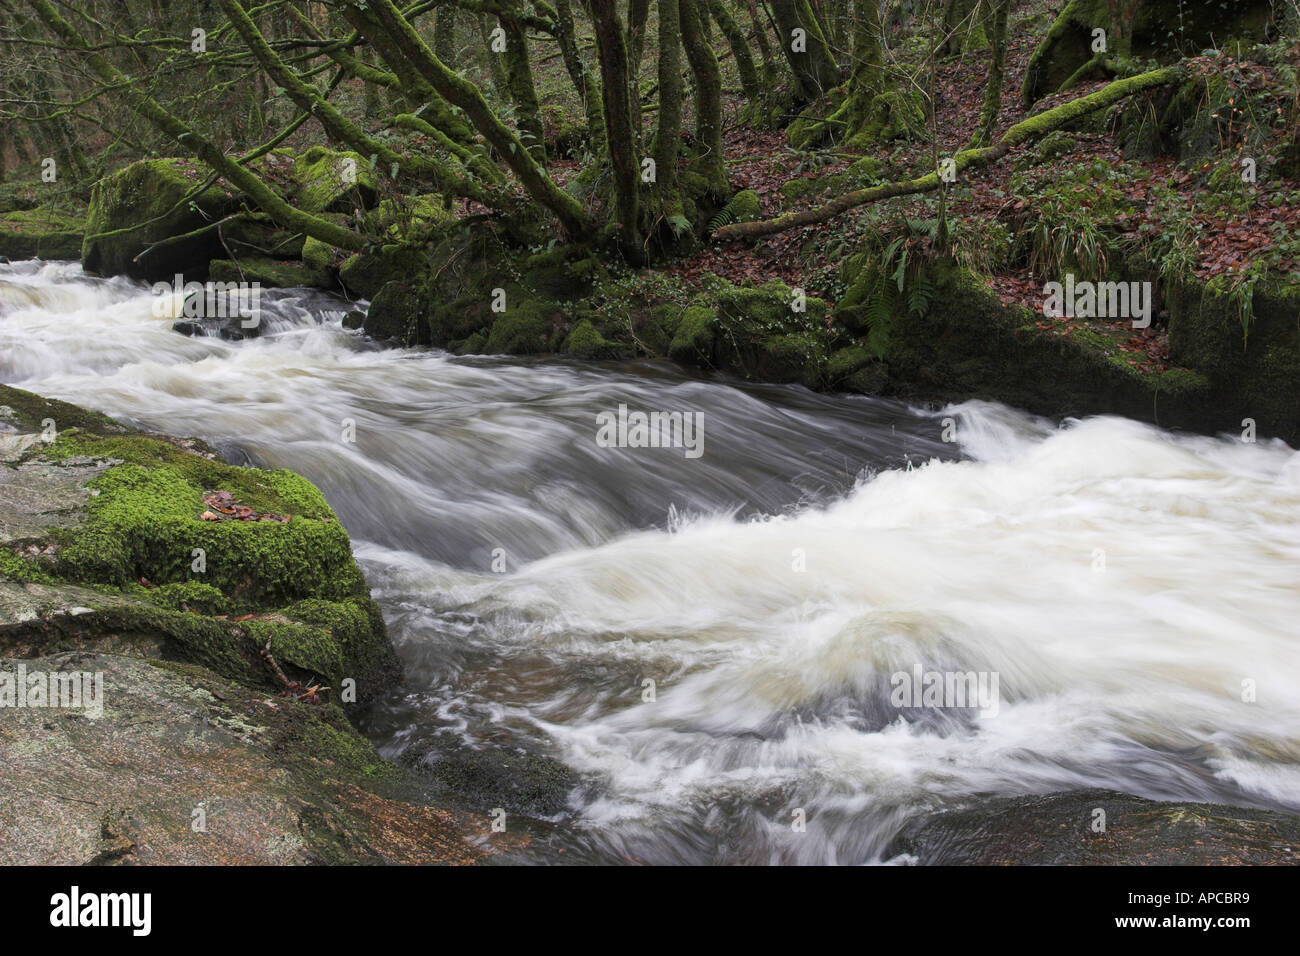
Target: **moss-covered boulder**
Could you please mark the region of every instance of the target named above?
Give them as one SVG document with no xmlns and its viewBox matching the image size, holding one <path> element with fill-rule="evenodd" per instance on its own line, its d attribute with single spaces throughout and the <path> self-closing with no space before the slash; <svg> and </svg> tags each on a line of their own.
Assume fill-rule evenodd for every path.
<svg viewBox="0 0 1300 956">
<path fill-rule="evenodd" d="M 350 212 L 355 209 L 369 209 L 378 202 L 379 192 L 378 181 L 366 158 L 355 152 L 331 150 L 323 146 L 315 146 L 295 157 L 293 168 L 294 189 L 292 199 L 298 208 L 311 213 L 333 212 L 338 213 Z"/>
<path fill-rule="evenodd" d="M 829 343 L 826 303 L 775 281 L 762 286 L 737 286 L 714 277 L 684 312 L 670 342 L 669 356 L 678 361 L 723 369 L 762 381 L 796 382 L 815 388 L 823 384 Z"/>
<path fill-rule="evenodd" d="M 1169 338 L 1171 360 L 1205 373 L 1214 393 L 1213 403 L 1222 409 L 1226 427 L 1240 429 L 1243 418 L 1253 419 L 1260 433 L 1279 435 L 1294 445 L 1300 440 L 1300 288 L 1278 282 L 1256 287 L 1248 298 L 1236 294 L 1227 276 L 1205 283 L 1190 279 L 1171 291 Z"/>
<path fill-rule="evenodd" d="M 555 351 L 555 341 L 563 328 L 568 324 L 565 310 L 555 305 L 536 300 L 526 300 L 507 305 L 506 310 L 498 315 L 493 322 L 484 349 L 489 354 L 527 355 Z"/>
<path fill-rule="evenodd" d="M 328 244 L 312 237 L 307 237 L 303 245 L 301 256 L 302 262 L 310 277 L 312 285 L 327 289 L 333 285 L 337 275 L 336 250 Z"/>
<path fill-rule="evenodd" d="M 86 589 L 78 632 L 123 635 L 148 633 L 164 639 L 164 656 L 198 663 L 232 679 L 275 686 L 277 674 L 263 655 L 268 650 L 285 674 L 324 682 L 341 694 L 346 679 L 354 682 L 357 702 L 371 698 L 398 677 L 397 663 L 381 618 L 351 553 L 349 537 L 317 489 L 294 473 L 227 466 L 201 443 L 139 433 L 110 421 L 0 385 L 0 408 L 9 431 L 2 445 L 5 482 L 30 488 L 0 515 L 0 573 L 13 580 Z M 49 630 L 42 651 L 65 650 L 64 635 Z"/>
<path fill-rule="evenodd" d="M 76 260 L 80 258 L 84 231 L 84 214 L 58 203 L 50 203 L 29 210 L 11 211 L 0 216 L 0 257 L 14 260 L 36 258 L 48 260 Z"/>
<path fill-rule="evenodd" d="M 212 281 L 229 283 L 244 282 L 256 282 L 266 288 L 289 288 L 313 285 L 313 272 L 300 262 L 271 260 L 267 258 L 242 258 L 237 261 L 225 259 L 214 259 L 209 264 L 209 277 Z"/>
<path fill-rule="evenodd" d="M 409 243 L 426 239 L 441 227 L 455 220 L 455 215 L 442 196 L 435 194 L 422 194 L 381 200 L 375 208 L 365 213 L 360 226 L 366 234 L 381 240 Z"/>
<path fill-rule="evenodd" d="M 590 359 L 616 357 L 622 350 L 619 345 L 606 339 L 596 328 L 589 319 L 583 318 L 571 329 L 565 342 L 563 351 L 567 354 Z"/>
<path fill-rule="evenodd" d="M 210 175 L 193 160 L 173 159 L 141 160 L 100 180 L 92 189 L 80 258 L 86 271 L 106 275 L 124 274 L 151 281 L 170 279 L 179 272 L 188 278 L 204 278 L 209 260 L 227 255 L 216 230 L 208 227 L 237 209 L 238 199 L 218 183 L 192 196 Z M 189 238 L 159 246 L 144 254 L 155 243 L 184 236 Z"/>
<path fill-rule="evenodd" d="M 1169 62 L 1235 38 L 1257 43 L 1266 39 L 1274 23 L 1274 5 L 1267 0 L 1241 0 L 1228 4 L 1215 0 L 1137 0 L 1131 24 L 1112 24 L 1107 0 L 1072 0 L 1063 8 L 1029 60 L 1022 89 L 1022 100 L 1027 107 L 1045 96 L 1089 77 L 1091 67 L 1101 68 L 1101 63 L 1122 61 L 1129 58 L 1154 59 Z M 1095 30 L 1105 30 L 1106 51 L 1098 52 Z"/>
<path fill-rule="evenodd" d="M 393 341 L 403 345 L 427 344 L 429 306 L 427 297 L 419 287 L 412 283 L 390 280 L 373 298 L 362 327 L 369 336 L 379 341 Z"/>
<path fill-rule="evenodd" d="M 388 282 L 405 281 L 422 276 L 429 268 L 429 257 L 426 249 L 415 245 L 390 243 L 378 248 L 349 256 L 339 268 L 339 279 L 350 294 L 360 298 L 373 299 Z"/>
</svg>

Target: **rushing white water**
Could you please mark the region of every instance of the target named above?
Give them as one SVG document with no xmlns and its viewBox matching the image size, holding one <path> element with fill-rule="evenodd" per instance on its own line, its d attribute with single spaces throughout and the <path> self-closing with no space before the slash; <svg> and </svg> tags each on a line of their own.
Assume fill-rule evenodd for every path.
<svg viewBox="0 0 1300 956">
<path fill-rule="evenodd" d="M 202 435 L 237 458 L 297 469 L 321 485 L 349 528 L 407 666 L 407 684 L 378 709 L 368 730 L 388 755 L 482 745 L 520 746 L 557 756 L 583 775 L 563 838 L 576 858 L 663 861 L 877 861 L 907 817 L 981 796 L 1106 786 L 1156 798 L 1206 800 L 1300 810 L 1300 456 L 1282 444 L 1178 435 L 1114 417 L 1056 424 L 983 402 L 928 413 L 885 402 L 690 378 L 651 363 L 599 366 L 454 358 L 435 351 L 376 351 L 337 324 L 343 303 L 305 292 L 270 302 L 270 336 L 243 343 L 184 338 L 153 314 L 147 288 L 82 278 L 74 265 L 0 266 L 0 379 L 176 433 Z M 599 448 L 594 417 L 619 406 L 704 413 L 706 454 L 695 461 L 672 449 Z M 997 711 L 893 705 L 890 676 L 913 670 L 997 675 Z M 959 453 L 940 440 L 943 418 L 956 419 Z M 339 440 L 347 419 L 356 422 L 356 444 Z"/>
</svg>

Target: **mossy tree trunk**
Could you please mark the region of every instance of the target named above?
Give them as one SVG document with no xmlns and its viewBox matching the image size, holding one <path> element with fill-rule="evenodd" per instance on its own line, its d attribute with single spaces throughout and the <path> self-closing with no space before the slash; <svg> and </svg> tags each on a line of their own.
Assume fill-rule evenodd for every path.
<svg viewBox="0 0 1300 956">
<path fill-rule="evenodd" d="M 973 135 L 970 145 L 974 147 L 987 145 L 991 140 L 1001 108 L 1005 63 L 1008 18 L 1011 0 L 992 0 L 995 4 L 992 26 L 990 71 L 986 86 L 979 127 Z"/>
<path fill-rule="evenodd" d="M 763 67 L 763 78 L 769 89 L 776 83 L 778 72 L 776 61 L 769 40 L 767 28 L 759 14 L 758 7 L 758 0 L 747 0 L 746 5 L 750 16 L 752 34 L 759 51 Z"/>
<path fill-rule="evenodd" d="M 807 0 L 771 0 L 770 4 L 779 34 L 778 38 L 794 76 L 799 94 L 805 102 L 815 101 L 839 84 L 839 71 L 817 18 Z"/>
<path fill-rule="evenodd" d="M 592 154 L 597 157 L 605 156 L 605 124 L 600 83 L 596 72 L 588 68 L 587 64 L 578 47 L 576 25 L 570 0 L 556 0 L 556 37 L 566 69 L 575 88 L 583 102 Z"/>
<path fill-rule="evenodd" d="M 657 186 L 664 215 L 668 217 L 681 214 L 682 204 L 677 189 L 677 166 L 681 140 L 682 115 L 681 37 L 679 11 L 679 0 L 659 0 L 658 49 L 658 63 L 659 99 L 658 122 L 654 146 Z"/>
<path fill-rule="evenodd" d="M 706 178 L 710 192 L 716 197 L 724 197 L 728 190 L 722 136 L 722 86 L 719 66 L 712 49 L 704 38 L 701 11 L 702 0 L 678 0 L 683 47 L 696 82 L 697 150 L 696 170 Z"/>
<path fill-rule="evenodd" d="M 370 136 L 327 101 L 316 87 L 304 80 L 282 60 L 265 39 L 239 0 L 217 0 L 234 28 L 268 76 L 279 85 L 299 108 L 315 117 L 330 136 L 367 157 L 376 156 L 386 170 L 397 170 L 399 176 L 411 176 L 435 184 L 439 191 L 449 195 L 464 196 L 493 206 L 496 202 L 482 184 L 471 178 L 456 176 L 445 163 L 419 157 L 403 156 L 381 141 Z"/>
<path fill-rule="evenodd" d="M 764 98 L 763 85 L 758 73 L 748 41 L 743 30 L 731 14 L 724 0 L 710 0 L 709 9 L 726 39 L 735 59 L 744 95 L 750 104 L 759 104 Z"/>
<path fill-rule="evenodd" d="M 515 120 L 521 138 L 536 161 L 545 165 L 546 159 L 544 129 L 529 54 L 527 33 L 517 16 L 517 4 L 512 4 L 502 10 L 499 21 L 505 33 L 505 50 L 503 54 L 510 96 L 515 108 Z"/>
<path fill-rule="evenodd" d="M 637 262 L 642 257 L 641 244 L 638 162 L 634 122 L 628 48 L 623 25 L 614 3 L 596 3 L 592 5 L 596 42 L 601 71 L 608 154 L 613 172 L 613 205 L 615 219 L 624 253 Z"/>
</svg>

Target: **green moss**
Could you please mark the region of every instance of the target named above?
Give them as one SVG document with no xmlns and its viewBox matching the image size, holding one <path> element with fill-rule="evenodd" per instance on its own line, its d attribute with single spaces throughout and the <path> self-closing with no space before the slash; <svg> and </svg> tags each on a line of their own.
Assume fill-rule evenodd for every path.
<svg viewBox="0 0 1300 956">
<path fill-rule="evenodd" d="M 298 156 L 294 161 L 293 172 L 295 187 L 293 198 L 296 206 L 308 213 L 335 212 L 348 212 L 356 208 L 368 209 L 378 200 L 378 182 L 366 158 L 355 152 L 331 150 L 323 146 L 315 146 Z"/>
<path fill-rule="evenodd" d="M 90 500 L 85 524 L 65 534 L 58 558 L 60 575 L 70 580 L 120 586 L 145 578 L 158 585 L 191 580 L 194 548 L 205 551 L 207 568 L 202 579 L 230 597 L 260 603 L 280 603 L 319 595 L 332 599 L 365 596 L 364 582 L 352 559 L 349 538 L 316 488 L 294 473 L 233 467 L 180 449 L 166 442 L 141 436 L 101 437 L 64 431 L 48 449 L 53 457 L 76 455 L 123 461 L 90 483 L 97 494 Z M 293 517 L 288 521 L 202 521 L 204 492 L 229 490 L 236 500 L 259 512 Z"/>
<path fill-rule="evenodd" d="M 872 98 L 865 123 L 846 143 L 850 148 L 865 149 L 877 144 L 890 142 L 899 139 L 916 139 L 925 132 L 925 115 L 920 93 L 910 88 L 901 90 L 891 90 L 878 94 Z"/>
<path fill-rule="evenodd" d="M 10 420 L 19 430 L 29 432 L 40 432 L 46 419 L 54 420 L 56 430 L 77 429 L 98 435 L 125 435 L 131 430 L 105 415 L 60 400 L 50 399 L 0 383 L 0 409 L 6 408 L 11 411 L 2 417 Z"/>
<path fill-rule="evenodd" d="M 179 159 L 152 159 L 138 161 L 98 181 L 92 190 L 88 208 L 81 257 L 86 270 L 108 275 L 124 273 L 148 280 L 171 279 L 177 272 L 204 271 L 209 260 L 225 253 L 217 231 L 211 228 L 189 239 L 157 248 L 141 259 L 136 258 L 155 242 L 200 230 L 236 210 L 238 200 L 218 183 L 190 200 L 185 200 L 208 176 L 195 161 Z"/>
<path fill-rule="evenodd" d="M 302 261 L 313 285 L 319 287 L 329 287 L 332 283 L 334 271 L 335 248 L 313 237 L 308 237 L 303 244 L 302 253 Z"/>
<path fill-rule="evenodd" d="M 229 615 L 235 606 L 220 590 L 207 583 L 195 580 L 167 584 L 149 589 L 142 589 L 142 597 L 151 602 L 176 611 L 192 610 L 205 615 Z"/>
<path fill-rule="evenodd" d="M 246 258 L 237 261 L 219 259 L 209 262 L 209 278 L 215 282 L 237 283 L 242 282 L 256 282 L 266 288 L 292 288 L 312 285 L 313 277 L 311 271 L 302 264 L 295 262 L 284 262 L 263 258 Z"/>
<path fill-rule="evenodd" d="M 365 232 L 384 240 L 410 242 L 426 240 L 430 234 L 455 219 L 444 198 L 437 194 L 423 194 L 381 200 L 375 208 L 364 215 L 362 225 Z"/>
<path fill-rule="evenodd" d="M 715 312 L 708 307 L 696 305 L 684 310 L 669 347 L 669 356 L 678 361 L 694 363 L 708 363 L 712 356 L 715 331 Z"/>
<path fill-rule="evenodd" d="M 618 353 L 619 346 L 605 339 L 588 319 L 583 319 L 574 326 L 566 341 L 564 349 L 566 353 L 586 358 L 601 358 L 612 357 Z"/>
<path fill-rule="evenodd" d="M 84 217 L 75 211 L 56 204 L 46 204 L 35 209 L 10 212 L 0 217 L 0 256 L 16 260 L 34 258 L 50 260 L 80 260 L 84 229 Z"/>
<path fill-rule="evenodd" d="M 345 260 L 339 270 L 339 278 L 351 293 L 362 298 L 372 299 L 389 281 L 406 281 L 420 276 L 428 270 L 429 264 L 427 252 L 423 248 L 400 244 L 387 244 L 376 250 L 355 254 Z"/>
<path fill-rule="evenodd" d="M 1105 29 L 1109 28 L 1109 14 L 1104 0 L 1070 0 L 1052 24 L 1047 34 L 1032 54 L 1027 67 L 1022 93 L 1024 106 L 1029 106 L 1044 96 L 1056 91 L 1086 63 L 1093 59 L 1092 32 L 1095 28 Z"/>
<path fill-rule="evenodd" d="M 564 321 L 563 312 L 530 299 L 520 303 L 513 303 L 494 321 L 486 342 L 485 351 L 490 354 L 506 354 L 517 355 L 542 353 L 548 351 L 548 341 L 554 326 Z"/>
<path fill-rule="evenodd" d="M 427 344 L 427 325 L 428 301 L 418 288 L 409 283 L 398 281 L 390 281 L 384 285 L 374 297 L 362 326 L 367 334 L 380 341 L 393 340 L 403 345 Z"/>
<path fill-rule="evenodd" d="M 735 222 L 750 222 L 758 219 L 761 209 L 761 199 L 754 190 L 743 190 L 732 197 L 729 203 Z"/>
<path fill-rule="evenodd" d="M 801 200 L 809 196 L 822 193 L 825 189 L 825 181 L 819 178 L 799 178 L 787 181 L 780 188 L 780 192 L 787 200 L 796 201 Z"/>
</svg>

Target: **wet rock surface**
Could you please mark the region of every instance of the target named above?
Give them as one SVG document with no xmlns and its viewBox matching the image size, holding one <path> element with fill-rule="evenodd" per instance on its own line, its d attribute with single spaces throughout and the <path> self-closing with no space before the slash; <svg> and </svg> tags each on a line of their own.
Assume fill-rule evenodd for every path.
<svg viewBox="0 0 1300 956">
<path fill-rule="evenodd" d="M 102 674 L 102 716 L 84 709 L 0 708 L 0 832 L 0 862 L 7 864 L 158 864 L 473 863 L 520 840 L 500 833 L 488 838 L 486 824 L 463 813 L 403 801 L 401 777 L 394 767 L 383 762 L 336 708 L 289 701 L 234 684 L 207 670 L 94 652 L 74 652 L 23 661 L 25 671 Z M 19 661 L 0 660 L 0 674 L 16 671 Z"/>
<path fill-rule="evenodd" d="M 1300 817 L 1279 812 L 1211 804 L 1154 801 L 1114 791 L 1098 789 L 990 800 L 970 807 L 935 814 L 911 824 L 894 840 L 885 857 L 905 855 L 921 865 L 1270 865 L 1300 863 Z M 1099 821 L 1104 821 L 1104 830 L 1098 832 Z"/>
</svg>

